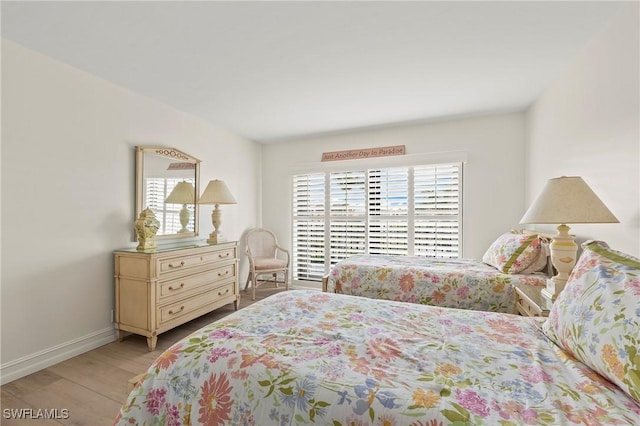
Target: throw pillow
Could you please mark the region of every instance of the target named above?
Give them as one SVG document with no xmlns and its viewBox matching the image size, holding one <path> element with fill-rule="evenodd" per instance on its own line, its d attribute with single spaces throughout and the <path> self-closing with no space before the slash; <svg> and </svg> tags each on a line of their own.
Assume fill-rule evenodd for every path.
<svg viewBox="0 0 640 426">
<path fill-rule="evenodd" d="M 512 274 L 521 273 L 538 259 L 542 250 L 540 236 L 533 234 L 524 234 L 516 231 L 513 231 L 500 235 L 487 250 L 483 256 L 483 262 L 495 267 L 503 273 Z"/>
</svg>

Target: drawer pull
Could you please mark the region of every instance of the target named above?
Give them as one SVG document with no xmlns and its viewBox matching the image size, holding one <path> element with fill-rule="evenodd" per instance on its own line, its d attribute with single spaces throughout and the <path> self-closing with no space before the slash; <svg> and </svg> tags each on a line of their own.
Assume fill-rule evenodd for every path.
<svg viewBox="0 0 640 426">
<path fill-rule="evenodd" d="M 219 272 L 218 274 L 218 278 L 219 277 L 225 276 L 229 274 L 229 271 L 227 270 L 223 273 Z"/>
<path fill-rule="evenodd" d="M 177 314 L 181 312 L 185 309 L 184 305 L 182 306 L 181 306 L 180 310 L 176 312 L 174 312 L 171 310 L 170 310 L 167 312 L 171 315 L 173 315 Z"/>
<path fill-rule="evenodd" d="M 185 285 L 184 283 L 181 283 L 179 287 L 180 288 L 174 288 L 173 286 L 169 286 L 168 289 L 169 290 L 171 291 L 176 290 L 183 289 Z"/>
<path fill-rule="evenodd" d="M 181 261 L 179 265 L 175 265 L 175 266 L 172 264 L 167 265 L 171 268 L 177 268 L 181 267 L 185 265 L 185 262 L 183 261 Z"/>
<path fill-rule="evenodd" d="M 225 289 L 227 290 L 224 292 L 218 292 L 218 296 L 221 296 L 229 293 L 229 289 Z"/>
<path fill-rule="evenodd" d="M 221 258 L 225 258 L 230 256 L 230 252 L 229 254 L 228 252 L 223 254 L 218 254 L 218 257 Z"/>
</svg>

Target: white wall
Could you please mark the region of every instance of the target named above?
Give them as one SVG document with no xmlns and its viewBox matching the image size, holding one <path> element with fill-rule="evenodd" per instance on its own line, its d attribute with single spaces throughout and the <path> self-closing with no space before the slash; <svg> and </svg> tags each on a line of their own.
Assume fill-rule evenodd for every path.
<svg viewBox="0 0 640 426">
<path fill-rule="evenodd" d="M 467 154 L 468 160 L 464 167 L 463 257 L 480 258 L 489 245 L 502 233 L 518 225 L 525 208 L 524 183 L 524 146 L 525 142 L 524 113 L 507 114 L 407 126 L 403 126 L 326 136 L 267 145 L 263 146 L 263 218 L 264 226 L 274 230 L 284 244 L 291 248 L 291 176 L 294 171 L 317 168 L 323 152 L 394 145 L 406 145 L 407 155 L 422 155 L 443 153 L 461 151 Z M 356 167 L 366 160 L 350 160 Z M 391 163 L 396 157 L 387 157 Z M 322 163 L 332 167 L 336 164 Z"/>
<path fill-rule="evenodd" d="M 591 239 L 605 240 L 614 249 L 640 256 L 640 168 L 639 51 L 639 4 L 635 2 L 624 6 L 572 61 L 567 68 L 539 98 L 527 113 L 528 138 L 527 151 L 528 166 L 527 177 L 527 198 L 531 203 L 549 178 L 565 175 L 580 175 L 616 216 L 620 220 L 620 224 L 570 225 L 578 240 Z"/>
<path fill-rule="evenodd" d="M 29 50 L 7 40 L 2 40 L 2 279 L 1 283 L 2 331 L 2 381 L 10 380 L 115 339 L 110 317 L 114 304 L 113 249 L 136 246 L 131 240 L 134 215 L 134 145 L 157 145 L 174 147 L 201 159 L 201 182 L 203 190 L 210 179 L 224 179 L 238 201 L 237 205 L 223 206 L 223 230 L 228 239 L 238 239 L 245 229 L 259 223 L 260 146 L 224 130 Z M 200 238 L 206 238 L 212 227 L 210 218 L 211 206 L 201 206 L 200 211 Z"/>
</svg>

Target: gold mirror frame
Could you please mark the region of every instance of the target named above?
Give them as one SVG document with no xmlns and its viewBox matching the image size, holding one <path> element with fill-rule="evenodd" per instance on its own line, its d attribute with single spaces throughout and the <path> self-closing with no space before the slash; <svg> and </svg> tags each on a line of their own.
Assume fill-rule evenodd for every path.
<svg viewBox="0 0 640 426">
<path fill-rule="evenodd" d="M 134 221 L 144 209 L 150 208 L 160 222 L 160 227 L 155 237 L 157 239 L 166 239 L 185 238 L 198 236 L 199 226 L 198 208 L 196 203 L 200 189 L 199 184 L 200 160 L 174 148 L 164 147 L 136 146 L 136 208 Z M 165 201 L 177 183 L 182 181 L 190 182 L 193 186 L 194 191 L 193 202 L 184 204 L 166 203 Z M 180 212 L 186 208 L 189 213 L 188 222 L 185 226 L 180 223 Z M 134 236 L 134 241 L 137 240 L 137 230 Z"/>
</svg>

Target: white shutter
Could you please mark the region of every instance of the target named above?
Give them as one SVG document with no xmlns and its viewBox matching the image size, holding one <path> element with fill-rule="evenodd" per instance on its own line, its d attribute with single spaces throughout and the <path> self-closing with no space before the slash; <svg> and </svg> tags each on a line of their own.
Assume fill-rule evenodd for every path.
<svg viewBox="0 0 640 426">
<path fill-rule="evenodd" d="M 369 223 L 369 242 L 368 253 L 373 254 L 404 255 L 408 255 L 408 231 L 407 220 L 379 220 L 371 219 Z"/>
<path fill-rule="evenodd" d="M 369 224 L 368 228 L 369 240 L 368 253 L 373 254 L 408 255 L 408 237 L 409 179 L 409 168 L 399 168 L 369 170 L 368 175 L 369 188 L 368 192 Z"/>
<path fill-rule="evenodd" d="M 408 211 L 408 168 L 392 168 L 394 169 L 369 170 L 368 175 L 369 181 L 368 200 L 370 216 L 402 216 L 406 218 Z"/>
<path fill-rule="evenodd" d="M 292 274 L 294 280 L 320 281 L 325 270 L 325 173 L 317 173 L 306 175 L 293 176 L 293 215 Z"/>
<path fill-rule="evenodd" d="M 348 172 L 338 172 L 330 174 L 330 212 L 332 217 L 347 217 L 351 216 L 364 217 L 366 210 L 366 206 L 365 171 L 350 171 Z"/>
<path fill-rule="evenodd" d="M 434 257 L 456 258 L 460 255 L 462 213 L 462 163 L 421 166 L 298 175 L 293 177 L 293 278 L 299 280 L 319 280 L 330 267 L 338 261 L 353 255 L 366 253 L 396 255 L 406 255 L 410 254 Z"/>
<path fill-rule="evenodd" d="M 414 237 L 415 245 L 414 254 L 423 256 L 452 258 L 459 257 L 461 213 L 462 200 L 461 193 L 461 164 L 446 164 L 441 165 L 414 167 L 414 206 L 415 232 Z"/>
<path fill-rule="evenodd" d="M 342 221 L 338 220 L 332 220 L 330 224 L 330 264 L 332 265 L 343 259 L 354 255 L 366 253 L 366 224 L 363 218 L 362 220 L 346 220 Z"/>
<path fill-rule="evenodd" d="M 352 255 L 365 253 L 366 243 L 366 171 L 358 171 L 336 172 L 329 174 L 330 196 L 329 204 L 330 214 L 329 239 L 330 243 L 329 254 L 331 265 Z"/>
</svg>

